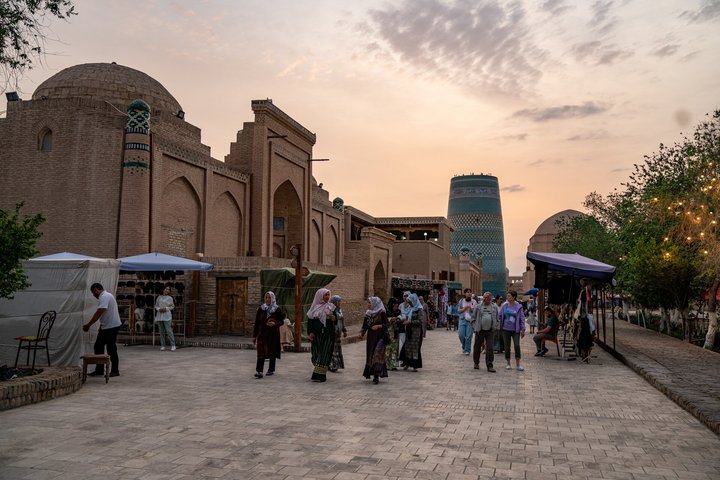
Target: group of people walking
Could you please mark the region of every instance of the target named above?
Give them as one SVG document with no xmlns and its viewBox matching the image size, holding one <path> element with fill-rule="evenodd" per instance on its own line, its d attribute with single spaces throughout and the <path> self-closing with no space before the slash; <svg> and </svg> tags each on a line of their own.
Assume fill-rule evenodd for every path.
<svg viewBox="0 0 720 480">
<path fill-rule="evenodd" d="M 470 343 L 474 334 L 473 356 L 474 368 L 479 369 L 481 353 L 485 351 L 485 362 L 488 372 L 496 372 L 494 365 L 494 353 L 503 352 L 506 362 L 505 369 L 512 370 L 511 355 L 514 353 L 516 371 L 524 371 L 520 341 L 525 336 L 526 324 L 531 327 L 532 334 L 536 325 L 535 309 L 531 310 L 531 317 L 527 323 L 522 304 L 517 301 L 517 291 L 508 290 L 504 303 L 499 297 L 493 298 L 490 292 L 485 292 L 480 303 L 473 297 L 471 289 L 465 289 L 463 298 L 458 303 L 458 311 L 460 315 L 458 334 L 464 355 L 470 355 Z M 532 338 L 537 348 L 536 356 L 544 356 L 548 350 L 545 346 L 545 341 L 556 338 L 559 323 L 553 309 L 547 305 L 545 312 L 547 319 L 544 327 Z"/>
<path fill-rule="evenodd" d="M 426 332 L 426 312 L 417 294 L 408 291 L 403 294 L 402 302 L 392 298 L 386 307 L 378 296 L 369 297 L 360 333 L 361 339 L 366 339 L 366 357 L 363 376 L 377 384 L 381 378 L 388 378 L 388 372 L 401 369 L 416 372 L 422 367 L 422 345 Z M 525 336 L 526 318 L 522 304 L 517 301 L 517 291 L 508 290 L 504 303 L 493 297 L 490 292 L 485 292 L 479 302 L 469 289 L 465 289 L 464 296 L 458 303 L 458 333 L 463 355 L 473 355 L 474 369 L 480 369 L 481 353 L 485 352 L 485 366 L 488 372 L 495 373 L 495 352 L 503 352 L 506 363 L 505 369 L 523 371 L 521 347 L 521 339 Z M 334 372 L 344 368 L 341 339 L 348 334 L 342 312 L 340 296 L 332 296 L 328 289 L 322 288 L 317 291 L 307 315 L 307 332 L 310 343 L 313 368 L 311 381 L 326 382 L 328 370 Z M 253 338 L 257 345 L 257 361 L 255 377 L 262 378 L 265 359 L 270 359 L 266 376 L 275 372 L 275 362 L 281 355 L 279 328 L 285 320 L 285 315 L 275 302 L 274 292 L 266 292 L 264 304 L 257 311 Z M 546 307 L 547 323 L 533 338 L 537 347 L 537 356 L 543 356 L 547 351 L 543 343 L 557 334 L 558 321 L 552 308 Z"/>
<path fill-rule="evenodd" d="M 422 367 L 421 349 L 427 320 L 426 313 L 418 295 L 405 291 L 402 302 L 392 299 L 387 308 L 378 296 L 369 297 L 360 333 L 361 338 L 366 338 L 366 360 L 362 376 L 378 384 L 380 378 L 388 377 L 388 369 L 396 371 L 398 367 L 415 372 Z M 311 358 L 313 366 L 311 380 L 315 382 L 326 382 L 328 371 L 335 372 L 345 367 L 342 352 L 342 338 L 347 336 L 341 305 L 342 298 L 338 295 L 332 296 L 330 290 L 321 287 L 316 293 L 307 314 L 307 335 L 311 345 Z M 274 293 L 268 291 L 256 314 L 253 337 L 257 353 L 257 362 L 254 376 L 258 379 L 275 374 L 276 360 L 281 357 L 280 326 L 285 322 L 285 314 L 277 304 Z M 268 370 L 264 373 L 265 359 L 269 360 Z"/>
</svg>

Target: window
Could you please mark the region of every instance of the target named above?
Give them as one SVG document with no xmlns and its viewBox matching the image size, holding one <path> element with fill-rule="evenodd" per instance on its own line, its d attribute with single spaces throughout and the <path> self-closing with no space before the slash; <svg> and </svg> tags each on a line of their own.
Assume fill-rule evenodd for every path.
<svg viewBox="0 0 720 480">
<path fill-rule="evenodd" d="M 44 152 L 48 152 L 52 151 L 53 145 L 53 135 L 52 131 L 48 128 L 44 128 L 40 133 L 39 139 L 40 139 L 39 143 L 39 147 L 40 151 Z"/>
<path fill-rule="evenodd" d="M 279 217 L 275 216 L 277 217 L 273 217 L 273 230 L 276 231 L 284 231 L 285 229 L 285 218 L 283 217 Z"/>
</svg>

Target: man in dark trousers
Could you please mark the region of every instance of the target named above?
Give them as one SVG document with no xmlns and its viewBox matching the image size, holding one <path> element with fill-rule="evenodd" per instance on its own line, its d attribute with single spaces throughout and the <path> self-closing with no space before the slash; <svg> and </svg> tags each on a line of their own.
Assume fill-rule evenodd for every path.
<svg viewBox="0 0 720 480">
<path fill-rule="evenodd" d="M 116 341 L 119 330 L 122 322 L 121 321 L 117 304 L 113 295 L 106 291 L 100 283 L 94 283 L 90 289 L 92 293 L 98 300 L 98 307 L 95 313 L 89 322 L 83 325 L 83 329 L 86 333 L 96 321 L 100 320 L 100 328 L 94 346 L 94 354 L 104 354 L 107 347 L 107 354 L 110 355 L 111 366 L 110 377 L 114 377 L 119 375 L 119 364 Z M 104 375 L 104 368 L 102 364 L 97 364 L 95 372 L 88 374 L 92 376 L 100 376 Z"/>
</svg>

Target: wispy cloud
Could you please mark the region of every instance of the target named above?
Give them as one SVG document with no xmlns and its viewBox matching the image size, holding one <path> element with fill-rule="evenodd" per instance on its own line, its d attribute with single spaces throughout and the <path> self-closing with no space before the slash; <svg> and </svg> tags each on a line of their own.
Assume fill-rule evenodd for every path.
<svg viewBox="0 0 720 480">
<path fill-rule="evenodd" d="M 284 69 L 278 74 L 278 77 L 281 78 L 291 75 L 298 67 L 305 63 L 307 59 L 305 57 L 301 57 L 293 62 Z"/>
<path fill-rule="evenodd" d="M 607 34 L 613 29 L 614 29 L 617 23 L 617 18 L 613 13 L 614 1 L 612 0 L 602 1 L 604 0 L 597 0 L 592 6 L 592 10 L 593 16 L 589 22 L 589 25 L 595 29 L 599 33 L 603 35 Z"/>
<path fill-rule="evenodd" d="M 605 45 L 601 41 L 593 40 L 594 41 L 583 42 L 573 45 L 571 49 L 571 54 L 579 61 L 589 60 L 596 65 L 612 65 L 618 61 L 628 58 L 634 54 L 630 51 L 624 50 L 615 44 L 609 44 Z"/>
<path fill-rule="evenodd" d="M 518 184 L 514 184 L 506 187 L 502 187 L 500 190 L 504 192 L 513 193 L 523 191 L 527 188 Z"/>
<path fill-rule="evenodd" d="M 610 172 L 615 173 L 623 172 L 633 170 L 629 167 L 619 167 L 617 168 L 611 169 Z"/>
<path fill-rule="evenodd" d="M 591 140 L 606 139 L 611 135 L 607 131 L 601 130 L 599 131 L 594 131 L 586 133 L 578 134 L 566 138 L 567 141 L 580 141 Z"/>
<path fill-rule="evenodd" d="M 563 163 L 563 160 L 559 159 L 550 160 L 542 159 L 537 159 L 527 164 L 528 167 L 538 167 L 542 165 L 558 165 Z"/>
<path fill-rule="evenodd" d="M 555 107 L 546 108 L 524 109 L 515 112 L 511 117 L 521 117 L 528 118 L 536 122 L 542 122 L 572 118 L 581 118 L 606 112 L 610 107 L 592 102 L 586 102 L 581 105 L 566 105 Z"/>
<path fill-rule="evenodd" d="M 688 10 L 684 11 L 680 14 L 680 18 L 686 19 L 690 22 L 705 22 L 714 21 L 720 19 L 720 0 L 704 0 L 699 10 Z"/>
<path fill-rule="evenodd" d="M 417 73 L 465 87 L 480 93 L 516 94 L 533 88 L 541 76 L 540 68 L 547 54 L 535 42 L 527 18 L 527 14 L 522 3 L 515 1 L 504 3 L 492 0 L 460 0 L 448 2 L 433 0 L 406 0 L 400 3 L 389 3 L 381 9 L 370 11 L 370 22 L 364 26 L 372 35 L 373 41 L 368 48 L 376 50 L 380 47 L 402 64 L 412 66 Z"/>
<path fill-rule="evenodd" d="M 530 134 L 526 133 L 519 133 L 521 134 L 516 134 L 504 135 L 500 137 L 499 136 L 500 140 L 511 141 L 515 141 L 522 142 L 526 140 Z"/>
<path fill-rule="evenodd" d="M 668 57 L 674 55 L 678 52 L 680 46 L 676 44 L 669 44 L 658 48 L 653 51 L 652 55 L 659 57 Z"/>
<path fill-rule="evenodd" d="M 541 11 L 545 11 L 553 16 L 557 16 L 563 13 L 572 7 L 567 4 L 565 0 L 546 0 L 540 7 Z"/>
</svg>

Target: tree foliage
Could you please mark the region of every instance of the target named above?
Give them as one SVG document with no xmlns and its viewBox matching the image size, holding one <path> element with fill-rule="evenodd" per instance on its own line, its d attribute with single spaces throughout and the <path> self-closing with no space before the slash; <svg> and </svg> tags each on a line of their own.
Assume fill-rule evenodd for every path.
<svg viewBox="0 0 720 480">
<path fill-rule="evenodd" d="M 661 144 L 657 152 L 644 157 L 644 161 L 636 166 L 621 191 L 616 191 L 606 197 L 593 193 L 586 197 L 584 205 L 590 213 L 587 217 L 574 220 L 563 225 L 555 243 L 559 251 L 577 252 L 604 262 L 618 265 L 618 282 L 622 290 L 632 296 L 641 305 L 652 308 L 658 307 L 684 309 L 705 290 L 710 289 L 708 311 L 711 315 L 711 331 L 708 335 L 714 338 L 715 294 L 720 281 L 720 110 L 698 125 L 692 135 L 671 146 Z"/>
<path fill-rule="evenodd" d="M 27 70 L 32 68 L 35 60 L 40 58 L 45 52 L 45 42 L 48 37 L 50 23 L 53 18 L 66 19 L 76 14 L 72 0 L 0 0 L 0 70 L 5 78 L 4 87 L 16 80 Z"/>
<path fill-rule="evenodd" d="M 40 214 L 20 218 L 20 210 L 24 204 L 20 203 L 15 206 L 14 211 L 0 209 L 0 298 L 13 298 L 15 292 L 26 288 L 30 285 L 22 265 L 22 261 L 37 255 L 36 242 L 42 234 L 38 229 L 41 224 L 45 222 L 45 218 Z"/>
<path fill-rule="evenodd" d="M 565 217 L 558 220 L 557 226 L 562 234 L 555 236 L 553 247 L 558 253 L 576 253 L 609 264 L 614 264 L 618 259 L 621 249 L 616 239 L 616 235 L 593 215 L 581 215 L 569 218 Z"/>
</svg>

